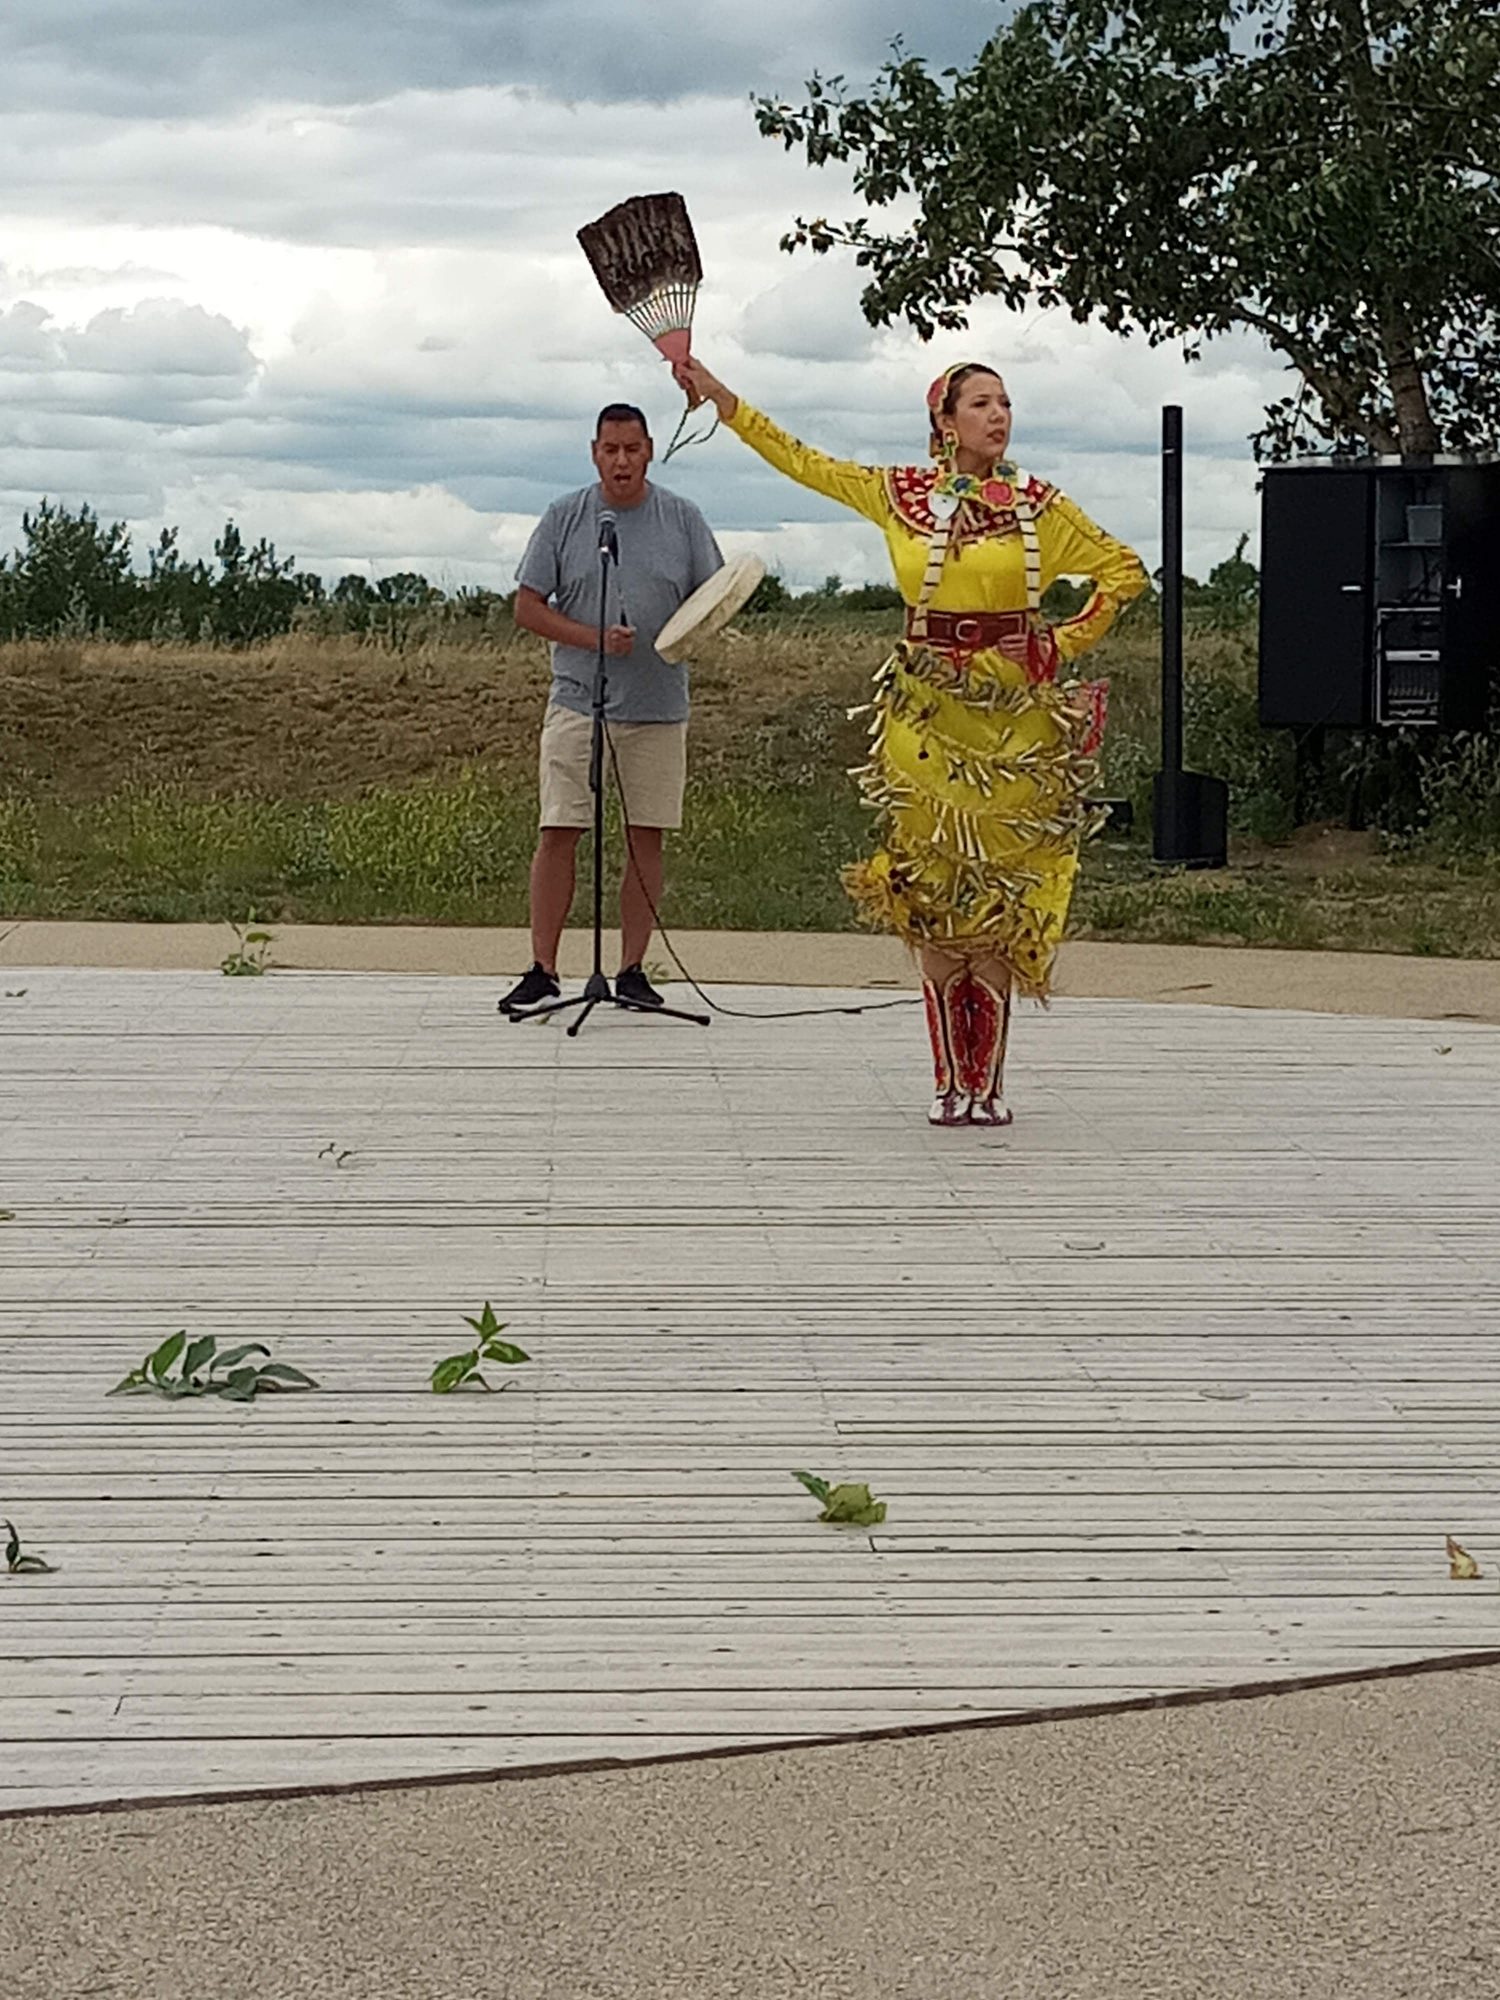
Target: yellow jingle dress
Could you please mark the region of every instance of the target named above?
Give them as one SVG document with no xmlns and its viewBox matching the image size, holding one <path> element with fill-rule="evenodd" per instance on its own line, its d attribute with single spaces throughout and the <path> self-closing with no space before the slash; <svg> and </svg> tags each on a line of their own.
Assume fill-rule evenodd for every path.
<svg viewBox="0 0 1500 2000">
<path fill-rule="evenodd" d="M 907 635 L 875 675 L 869 762 L 856 774 L 867 802 L 879 811 L 883 842 L 870 858 L 846 871 L 845 883 L 864 920 L 919 947 L 930 945 L 964 961 L 999 960 L 1021 993 L 1045 1000 L 1077 873 L 1079 842 L 1098 822 L 1088 803 L 1104 722 L 1105 683 L 1081 681 L 1068 671 L 1147 583 L 1135 553 L 1102 531 L 1056 488 L 1002 463 L 986 481 L 927 467 L 878 468 L 840 461 L 807 447 L 741 400 L 728 426 L 777 470 L 861 514 L 883 530 L 907 612 Z M 1056 577 L 1090 577 L 1094 592 L 1077 615 L 1049 628 L 1040 611 L 1041 595 Z M 1014 634 L 1025 641 L 1025 665 L 1007 659 L 997 639 Z"/>
</svg>

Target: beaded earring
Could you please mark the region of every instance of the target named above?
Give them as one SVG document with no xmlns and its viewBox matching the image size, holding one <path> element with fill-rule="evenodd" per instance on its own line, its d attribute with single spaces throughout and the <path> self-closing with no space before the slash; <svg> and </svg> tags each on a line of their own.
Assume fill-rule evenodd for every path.
<svg viewBox="0 0 1500 2000">
<path fill-rule="evenodd" d="M 947 469 L 951 469 L 955 461 L 957 449 L 957 436 L 955 432 L 945 429 L 930 435 L 929 442 L 929 456 Z"/>
</svg>

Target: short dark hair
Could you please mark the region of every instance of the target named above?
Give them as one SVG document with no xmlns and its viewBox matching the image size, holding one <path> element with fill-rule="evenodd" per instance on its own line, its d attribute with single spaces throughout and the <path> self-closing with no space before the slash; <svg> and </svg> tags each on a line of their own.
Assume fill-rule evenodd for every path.
<svg viewBox="0 0 1500 2000">
<path fill-rule="evenodd" d="M 602 408 L 596 421 L 595 438 L 597 443 L 605 423 L 620 423 L 633 422 L 639 425 L 649 442 L 650 432 L 646 417 L 640 409 L 627 403 L 612 403 Z"/>
</svg>

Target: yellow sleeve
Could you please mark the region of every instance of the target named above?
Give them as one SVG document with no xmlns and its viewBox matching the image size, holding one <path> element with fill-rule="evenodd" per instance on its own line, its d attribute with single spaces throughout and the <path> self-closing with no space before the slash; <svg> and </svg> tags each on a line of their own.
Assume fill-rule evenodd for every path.
<svg viewBox="0 0 1500 2000">
<path fill-rule="evenodd" d="M 891 513 L 884 471 L 879 468 L 837 459 L 806 446 L 773 423 L 768 417 L 740 399 L 733 417 L 727 420 L 728 427 L 772 466 L 804 486 L 838 502 L 883 527 Z"/>
<path fill-rule="evenodd" d="M 1061 493 L 1055 493 L 1038 523 L 1042 547 L 1044 588 L 1059 576 L 1080 575 L 1091 578 L 1096 589 L 1078 614 L 1052 627 L 1063 660 L 1072 661 L 1104 637 L 1121 609 L 1144 590 L 1148 578 L 1138 555 L 1101 529 Z"/>
</svg>

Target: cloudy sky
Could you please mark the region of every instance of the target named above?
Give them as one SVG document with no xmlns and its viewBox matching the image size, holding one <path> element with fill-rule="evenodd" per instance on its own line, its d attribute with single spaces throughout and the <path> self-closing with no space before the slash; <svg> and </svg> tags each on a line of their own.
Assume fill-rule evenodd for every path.
<svg viewBox="0 0 1500 2000">
<path fill-rule="evenodd" d="M 620 396 L 643 403 L 664 440 L 682 404 L 654 350 L 604 305 L 573 237 L 578 226 L 626 195 L 674 187 L 688 198 L 707 267 L 695 345 L 717 373 L 812 443 L 880 463 L 922 456 L 924 385 L 939 368 L 975 352 L 1001 363 L 1017 406 L 1015 455 L 1156 561 L 1160 405 L 1178 400 L 1187 410 L 1189 567 L 1203 572 L 1256 523 L 1247 438 L 1280 375 L 1255 343 L 1228 342 L 1196 366 L 1055 316 L 982 311 L 971 333 L 932 342 L 865 325 L 849 260 L 783 256 L 777 240 L 796 213 L 853 213 L 837 177 L 812 171 L 755 133 L 751 92 L 796 97 L 813 68 L 869 81 L 897 33 L 937 63 L 967 61 L 1001 17 L 1000 0 L 759 0 L 747 6 L 627 0 L 10 0 L 0 11 L 0 545 L 14 544 L 22 510 L 44 494 L 130 522 L 140 551 L 169 521 L 204 555 L 226 517 L 326 575 L 417 567 L 439 582 L 508 586 L 531 523 L 549 498 L 590 478 L 586 444 L 599 403 Z M 875 531 L 773 476 L 730 436 L 674 458 L 663 479 L 704 506 L 727 549 L 756 548 L 795 585 L 885 575 Z"/>
</svg>

